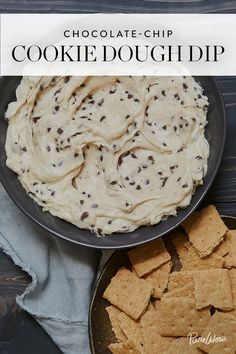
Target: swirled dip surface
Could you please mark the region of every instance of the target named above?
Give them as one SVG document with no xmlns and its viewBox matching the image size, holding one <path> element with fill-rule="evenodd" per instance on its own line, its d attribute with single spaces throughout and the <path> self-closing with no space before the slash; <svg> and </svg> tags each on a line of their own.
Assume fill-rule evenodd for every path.
<svg viewBox="0 0 236 354">
<path fill-rule="evenodd" d="M 176 209 L 188 206 L 196 187 L 202 183 L 206 172 L 209 147 L 204 134 L 208 104 L 208 100 L 198 83 L 191 77 L 29 77 L 24 77 L 16 91 L 16 102 L 10 103 L 6 115 L 9 120 L 6 145 L 7 165 L 18 174 L 20 181 L 27 192 L 43 209 L 81 228 L 91 229 L 100 234 L 110 234 L 114 232 L 130 232 L 142 225 L 157 224 L 163 217 L 176 214 Z"/>
</svg>

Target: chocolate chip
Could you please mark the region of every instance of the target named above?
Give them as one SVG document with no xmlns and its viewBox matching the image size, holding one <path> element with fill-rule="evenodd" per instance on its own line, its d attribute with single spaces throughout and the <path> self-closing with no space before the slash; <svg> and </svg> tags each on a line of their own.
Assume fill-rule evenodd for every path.
<svg viewBox="0 0 236 354">
<path fill-rule="evenodd" d="M 59 128 L 57 130 L 58 134 L 62 135 L 61 134 L 63 133 L 63 129 Z"/>
<path fill-rule="evenodd" d="M 186 91 L 188 89 L 188 85 L 185 83 L 183 83 L 183 87 Z"/>
<path fill-rule="evenodd" d="M 84 84 L 83 82 L 80 86 L 81 88 L 82 86 L 82 88 L 86 86 L 85 82 Z"/>
<path fill-rule="evenodd" d="M 104 102 L 104 99 L 102 99 L 97 103 L 98 105 L 99 106 L 101 107 Z"/>
<path fill-rule="evenodd" d="M 157 100 L 158 100 L 158 96 L 154 96 L 154 101 Z"/>
<path fill-rule="evenodd" d="M 52 191 L 51 194 L 51 196 L 54 196 L 55 195 L 55 191 Z"/>
<path fill-rule="evenodd" d="M 137 159 L 137 155 L 136 157 L 135 153 L 131 153 L 131 157 L 135 159 Z"/>
<path fill-rule="evenodd" d="M 80 219 L 82 220 L 80 221 L 82 221 L 88 217 L 89 215 L 89 213 L 87 212 L 83 212 Z"/>
<path fill-rule="evenodd" d="M 50 152 L 51 150 L 50 146 L 48 144 L 47 149 L 47 151 Z"/>
<path fill-rule="evenodd" d="M 55 111 L 58 111 L 59 109 L 59 105 L 55 106 Z"/>
<path fill-rule="evenodd" d="M 162 177 L 162 182 L 161 186 L 164 187 L 168 179 L 168 177 L 164 177 L 163 179 Z"/>
<path fill-rule="evenodd" d="M 201 160 L 204 159 L 200 156 L 199 156 L 194 157 L 198 160 Z"/>
<path fill-rule="evenodd" d="M 131 181 L 129 184 L 133 186 L 134 184 L 135 186 L 135 181 Z"/>
<path fill-rule="evenodd" d="M 35 117 L 32 118 L 32 119 L 35 124 L 36 124 L 41 117 L 37 116 Z"/>
<path fill-rule="evenodd" d="M 126 115 L 125 119 L 127 119 L 131 116 L 129 115 L 130 114 Z"/>
<path fill-rule="evenodd" d="M 145 180 L 144 184 L 145 182 L 145 185 L 147 185 L 151 182 L 148 180 L 149 179 Z"/>
<path fill-rule="evenodd" d="M 118 163 L 119 167 L 123 162 L 123 159 L 121 155 L 118 159 Z"/>
<path fill-rule="evenodd" d="M 165 96 L 166 96 L 165 90 L 162 90 L 162 95 Z"/>
<path fill-rule="evenodd" d="M 177 100 L 180 100 L 180 98 L 179 94 L 176 93 L 174 96 Z"/>
<path fill-rule="evenodd" d="M 134 98 L 134 102 L 138 102 L 139 104 L 140 100 L 136 98 L 135 100 Z"/>
<path fill-rule="evenodd" d="M 180 176 L 177 180 L 178 183 L 181 179 L 181 178 Z"/>
<path fill-rule="evenodd" d="M 106 119 L 106 116 L 104 115 L 100 118 L 100 122 L 101 122 Z"/>
<path fill-rule="evenodd" d="M 184 184 L 183 186 L 182 184 L 182 188 L 187 188 L 188 186 L 188 184 Z"/>
<path fill-rule="evenodd" d="M 132 94 L 128 94 L 127 98 L 128 96 L 128 100 L 129 99 L 133 98 L 133 95 Z"/>
<path fill-rule="evenodd" d="M 152 163 L 153 165 L 154 161 L 154 157 L 151 155 L 149 156 L 148 157 L 148 161 L 149 159 Z"/>
<path fill-rule="evenodd" d="M 197 99 L 199 99 L 203 98 L 202 97 L 199 93 L 197 97 L 199 98 Z"/>
<path fill-rule="evenodd" d="M 59 89 L 54 92 L 54 96 L 58 95 L 61 91 L 61 89 Z"/>
<path fill-rule="evenodd" d="M 158 175 L 162 176 L 163 174 L 164 173 L 160 171 L 159 170 Z"/>
<path fill-rule="evenodd" d="M 139 190 L 141 189 L 141 186 L 139 185 L 137 185 L 136 189 Z"/>
<path fill-rule="evenodd" d="M 100 156 L 100 160 L 102 163 L 103 159 L 103 155 Z"/>
<path fill-rule="evenodd" d="M 87 103 L 92 104 L 96 103 L 95 102 L 94 100 L 91 100 Z"/>
<path fill-rule="evenodd" d="M 23 152 L 27 152 L 27 148 L 26 147 L 22 147 L 24 148 L 21 148 L 22 153 Z"/>
<path fill-rule="evenodd" d="M 79 153 L 75 152 L 74 154 L 74 158 L 77 158 L 79 155 Z"/>
<path fill-rule="evenodd" d="M 67 83 L 70 79 L 69 75 L 68 77 L 67 75 L 64 80 L 64 83 Z"/>
<path fill-rule="evenodd" d="M 110 94 L 114 94 L 116 91 L 116 89 L 112 89 L 114 90 L 110 90 L 109 93 Z"/>
<path fill-rule="evenodd" d="M 177 126 L 175 126 L 173 127 L 175 132 L 177 131 Z"/>
<path fill-rule="evenodd" d="M 161 129 L 166 130 L 167 128 L 167 126 L 165 125 L 161 127 L 163 128 Z"/>
<path fill-rule="evenodd" d="M 112 181 L 111 180 L 110 185 L 116 185 L 117 183 L 117 181 Z"/>
</svg>

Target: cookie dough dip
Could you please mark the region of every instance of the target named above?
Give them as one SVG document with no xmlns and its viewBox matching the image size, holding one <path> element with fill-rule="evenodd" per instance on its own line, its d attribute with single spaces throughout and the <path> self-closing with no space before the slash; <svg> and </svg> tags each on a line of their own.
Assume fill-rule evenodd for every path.
<svg viewBox="0 0 236 354">
<path fill-rule="evenodd" d="M 111 234 L 115 232 L 130 232 L 142 225 L 153 225 L 159 223 L 163 217 L 177 214 L 177 209 L 187 207 L 197 186 L 202 184 L 206 173 L 209 153 L 209 146 L 204 134 L 207 121 L 208 100 L 199 84 L 191 77 L 24 77 L 16 91 L 16 101 L 9 104 L 6 114 L 9 124 L 6 143 L 7 166 L 17 174 L 21 183 L 30 197 L 46 211 L 75 225 L 80 228 L 89 229 L 98 234 Z"/>
</svg>

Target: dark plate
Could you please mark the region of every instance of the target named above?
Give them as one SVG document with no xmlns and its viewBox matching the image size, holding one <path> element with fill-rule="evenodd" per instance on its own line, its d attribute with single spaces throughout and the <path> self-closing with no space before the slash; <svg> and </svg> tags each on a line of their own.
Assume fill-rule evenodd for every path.
<svg viewBox="0 0 236 354">
<path fill-rule="evenodd" d="M 179 210 L 176 217 L 172 216 L 156 225 L 151 227 L 149 226 L 142 227 L 130 233 L 124 234 L 114 234 L 113 236 L 101 237 L 94 236 L 90 231 L 80 229 L 54 216 L 47 212 L 43 212 L 41 208 L 28 196 L 18 180 L 16 174 L 6 167 L 5 139 L 6 137 L 7 123 L 4 118 L 4 114 L 6 110 L 8 103 L 15 99 L 14 93 L 17 86 L 20 81 L 20 77 L 2 77 L 0 80 L 0 178 L 2 183 L 6 190 L 14 201 L 22 210 L 27 215 L 35 222 L 48 231 L 55 235 L 76 243 L 94 248 L 109 249 L 118 249 L 130 247 L 150 241 L 169 232 L 177 226 L 193 212 L 202 200 L 207 192 L 213 181 L 219 166 L 222 156 L 225 142 L 226 124 L 226 115 L 223 100 L 217 84 L 214 78 L 210 77 L 196 77 L 204 89 L 210 103 L 208 117 L 209 122 L 206 129 L 206 135 L 211 147 L 208 170 L 203 186 L 199 187 L 193 197 L 190 205 L 185 210 Z"/>
<path fill-rule="evenodd" d="M 108 315 L 105 308 L 111 304 L 102 297 L 105 290 L 109 284 L 111 279 L 116 273 L 121 266 L 124 266 L 130 268 L 130 263 L 125 250 L 120 251 L 116 251 L 109 259 L 103 269 L 95 287 L 92 299 L 90 304 L 89 319 L 89 328 L 90 348 L 92 354 L 111 354 L 107 347 L 111 343 L 117 342 L 114 334 L 112 331 Z M 236 229 L 236 217 L 228 216 L 223 216 L 223 220 L 229 229 Z M 174 270 L 178 266 L 178 262 L 176 259 L 176 265 L 174 259 Z M 168 234 L 165 239 L 168 243 Z"/>
</svg>

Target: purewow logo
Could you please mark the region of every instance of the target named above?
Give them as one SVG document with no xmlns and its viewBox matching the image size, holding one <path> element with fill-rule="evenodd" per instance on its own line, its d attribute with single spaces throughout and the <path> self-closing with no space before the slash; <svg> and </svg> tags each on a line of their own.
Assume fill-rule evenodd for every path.
<svg viewBox="0 0 236 354">
<path fill-rule="evenodd" d="M 227 341 L 227 337 L 223 336 L 217 336 L 216 334 L 212 334 L 211 332 L 208 333 L 206 337 L 199 336 L 197 332 L 190 332 L 187 337 L 189 341 L 189 344 L 192 345 L 199 343 L 203 343 L 207 345 L 209 345 L 213 343 L 220 343 L 225 342 Z"/>
</svg>

